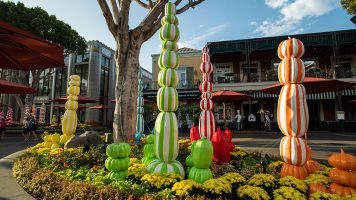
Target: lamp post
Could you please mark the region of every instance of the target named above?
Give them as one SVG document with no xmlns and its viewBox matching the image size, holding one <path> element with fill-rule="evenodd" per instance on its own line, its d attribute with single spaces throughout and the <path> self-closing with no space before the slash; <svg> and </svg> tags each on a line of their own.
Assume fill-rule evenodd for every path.
<svg viewBox="0 0 356 200">
<path fill-rule="evenodd" d="M 356 27 L 356 15 L 355 15 L 349 20 L 354 23 Z"/>
</svg>

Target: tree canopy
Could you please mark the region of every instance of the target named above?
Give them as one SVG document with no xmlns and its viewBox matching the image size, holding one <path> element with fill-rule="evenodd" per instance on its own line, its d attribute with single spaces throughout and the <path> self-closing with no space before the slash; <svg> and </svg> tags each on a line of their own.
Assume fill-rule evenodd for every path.
<svg viewBox="0 0 356 200">
<path fill-rule="evenodd" d="M 76 53 L 84 53 L 87 47 L 85 39 L 81 36 L 67 24 L 62 21 L 57 19 L 55 15 L 50 15 L 44 10 L 39 7 L 32 8 L 28 8 L 24 6 L 24 4 L 19 2 L 16 4 L 12 2 L 4 2 L 0 1 L 0 20 L 27 31 L 41 38 L 51 41 L 60 45 L 64 47 L 67 54 L 71 52 Z"/>
<path fill-rule="evenodd" d="M 343 7 L 349 14 L 354 15 L 356 14 L 356 1 L 354 0 L 341 0 L 341 4 Z"/>
</svg>

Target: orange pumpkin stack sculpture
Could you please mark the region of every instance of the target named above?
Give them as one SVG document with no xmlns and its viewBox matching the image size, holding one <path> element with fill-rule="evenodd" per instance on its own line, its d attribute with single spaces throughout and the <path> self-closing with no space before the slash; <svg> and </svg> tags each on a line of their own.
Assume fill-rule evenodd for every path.
<svg viewBox="0 0 356 200">
<path fill-rule="evenodd" d="M 278 48 L 278 57 L 283 60 L 279 63 L 278 74 L 279 81 L 283 86 L 280 93 L 278 103 L 278 124 L 280 129 L 285 136 L 281 141 L 280 146 L 280 153 L 281 159 L 285 162 L 282 167 L 281 174 L 282 177 L 291 176 L 304 180 L 308 175 L 308 169 L 306 164 L 307 158 L 307 145 L 302 137 L 307 133 L 309 118 L 308 109 L 306 101 L 306 94 L 304 86 L 302 85 L 305 75 L 304 64 L 300 58 L 304 53 L 304 45 L 300 40 L 293 38 L 289 38 L 289 39 L 281 42 Z"/>
<path fill-rule="evenodd" d="M 329 175 L 330 177 L 333 182 L 330 186 L 329 189 L 331 193 L 340 195 L 341 196 L 345 196 L 349 195 L 356 194 L 356 157 L 350 154 L 345 154 L 343 150 L 341 148 L 341 153 L 336 153 L 331 155 L 328 159 L 329 164 L 336 168 L 330 170 Z"/>
</svg>

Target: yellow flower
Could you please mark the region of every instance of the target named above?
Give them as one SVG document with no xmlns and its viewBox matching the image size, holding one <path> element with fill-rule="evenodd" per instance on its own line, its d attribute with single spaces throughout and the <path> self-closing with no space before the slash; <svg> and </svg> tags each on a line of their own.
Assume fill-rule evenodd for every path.
<svg viewBox="0 0 356 200">
<path fill-rule="evenodd" d="M 162 189 L 170 187 L 175 183 L 183 179 L 182 178 L 180 175 L 179 175 L 172 173 L 163 174 L 155 173 L 151 173 L 149 174 L 145 174 L 141 179 L 141 181 L 149 186 L 149 187 L 157 189 Z"/>
<path fill-rule="evenodd" d="M 246 199 L 263 200 L 269 200 L 270 198 L 267 192 L 263 189 L 262 188 L 248 185 L 246 185 L 239 187 L 237 190 L 237 195 L 241 198 Z"/>
</svg>

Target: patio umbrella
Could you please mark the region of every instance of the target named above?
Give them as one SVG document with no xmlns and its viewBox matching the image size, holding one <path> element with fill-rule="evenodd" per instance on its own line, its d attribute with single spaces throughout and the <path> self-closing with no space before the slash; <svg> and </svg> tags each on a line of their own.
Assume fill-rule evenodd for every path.
<svg viewBox="0 0 356 200">
<path fill-rule="evenodd" d="M 90 109 L 111 109 L 111 108 L 105 105 L 98 105 L 94 106 L 88 108 Z"/>
<path fill-rule="evenodd" d="M 36 93 L 37 91 L 31 87 L 24 85 L 20 84 L 5 80 L 1 79 L 0 80 L 0 94 L 29 94 Z M 1 59 L 0 57 L 0 61 L 1 63 Z"/>
<path fill-rule="evenodd" d="M 78 102 L 79 104 L 92 103 L 97 103 L 98 101 L 93 98 L 86 96 L 78 96 Z M 66 102 L 67 100 L 67 96 L 62 97 L 58 98 L 52 100 L 52 101 L 59 102 Z"/>
<path fill-rule="evenodd" d="M 65 105 L 63 104 L 56 104 L 58 105 L 53 105 L 53 107 L 64 108 L 65 108 Z M 90 107 L 84 106 L 78 106 L 78 109 L 86 109 Z"/>
<path fill-rule="evenodd" d="M 355 100 L 352 100 L 349 102 L 356 103 L 356 98 Z"/>
<path fill-rule="evenodd" d="M 63 47 L 54 44 L 49 41 L 39 38 L 25 31 L 1 21 L 0 22 L 0 68 L 8 69 L 23 70 L 45 69 L 46 68 L 61 67 L 65 66 L 64 64 Z"/>
<path fill-rule="evenodd" d="M 232 91 L 228 90 L 222 90 L 213 93 L 213 100 L 216 101 L 223 101 L 223 112 L 224 124 L 225 128 L 227 127 L 226 120 L 226 113 L 225 102 L 228 101 L 236 101 L 247 100 L 251 99 L 251 97 L 242 93 Z"/>
<path fill-rule="evenodd" d="M 151 101 L 144 99 L 144 103 L 151 103 L 153 101 Z M 116 103 L 116 99 L 113 99 L 109 102 L 113 103 Z"/>
<path fill-rule="evenodd" d="M 304 81 L 302 84 L 305 88 L 307 94 L 335 91 L 341 90 L 348 89 L 356 85 L 356 83 L 347 82 L 341 81 L 334 79 L 317 78 L 311 77 L 305 77 Z M 283 85 L 282 85 L 278 83 L 267 87 L 262 89 L 263 93 L 275 94 L 279 94 L 280 91 Z"/>
</svg>

